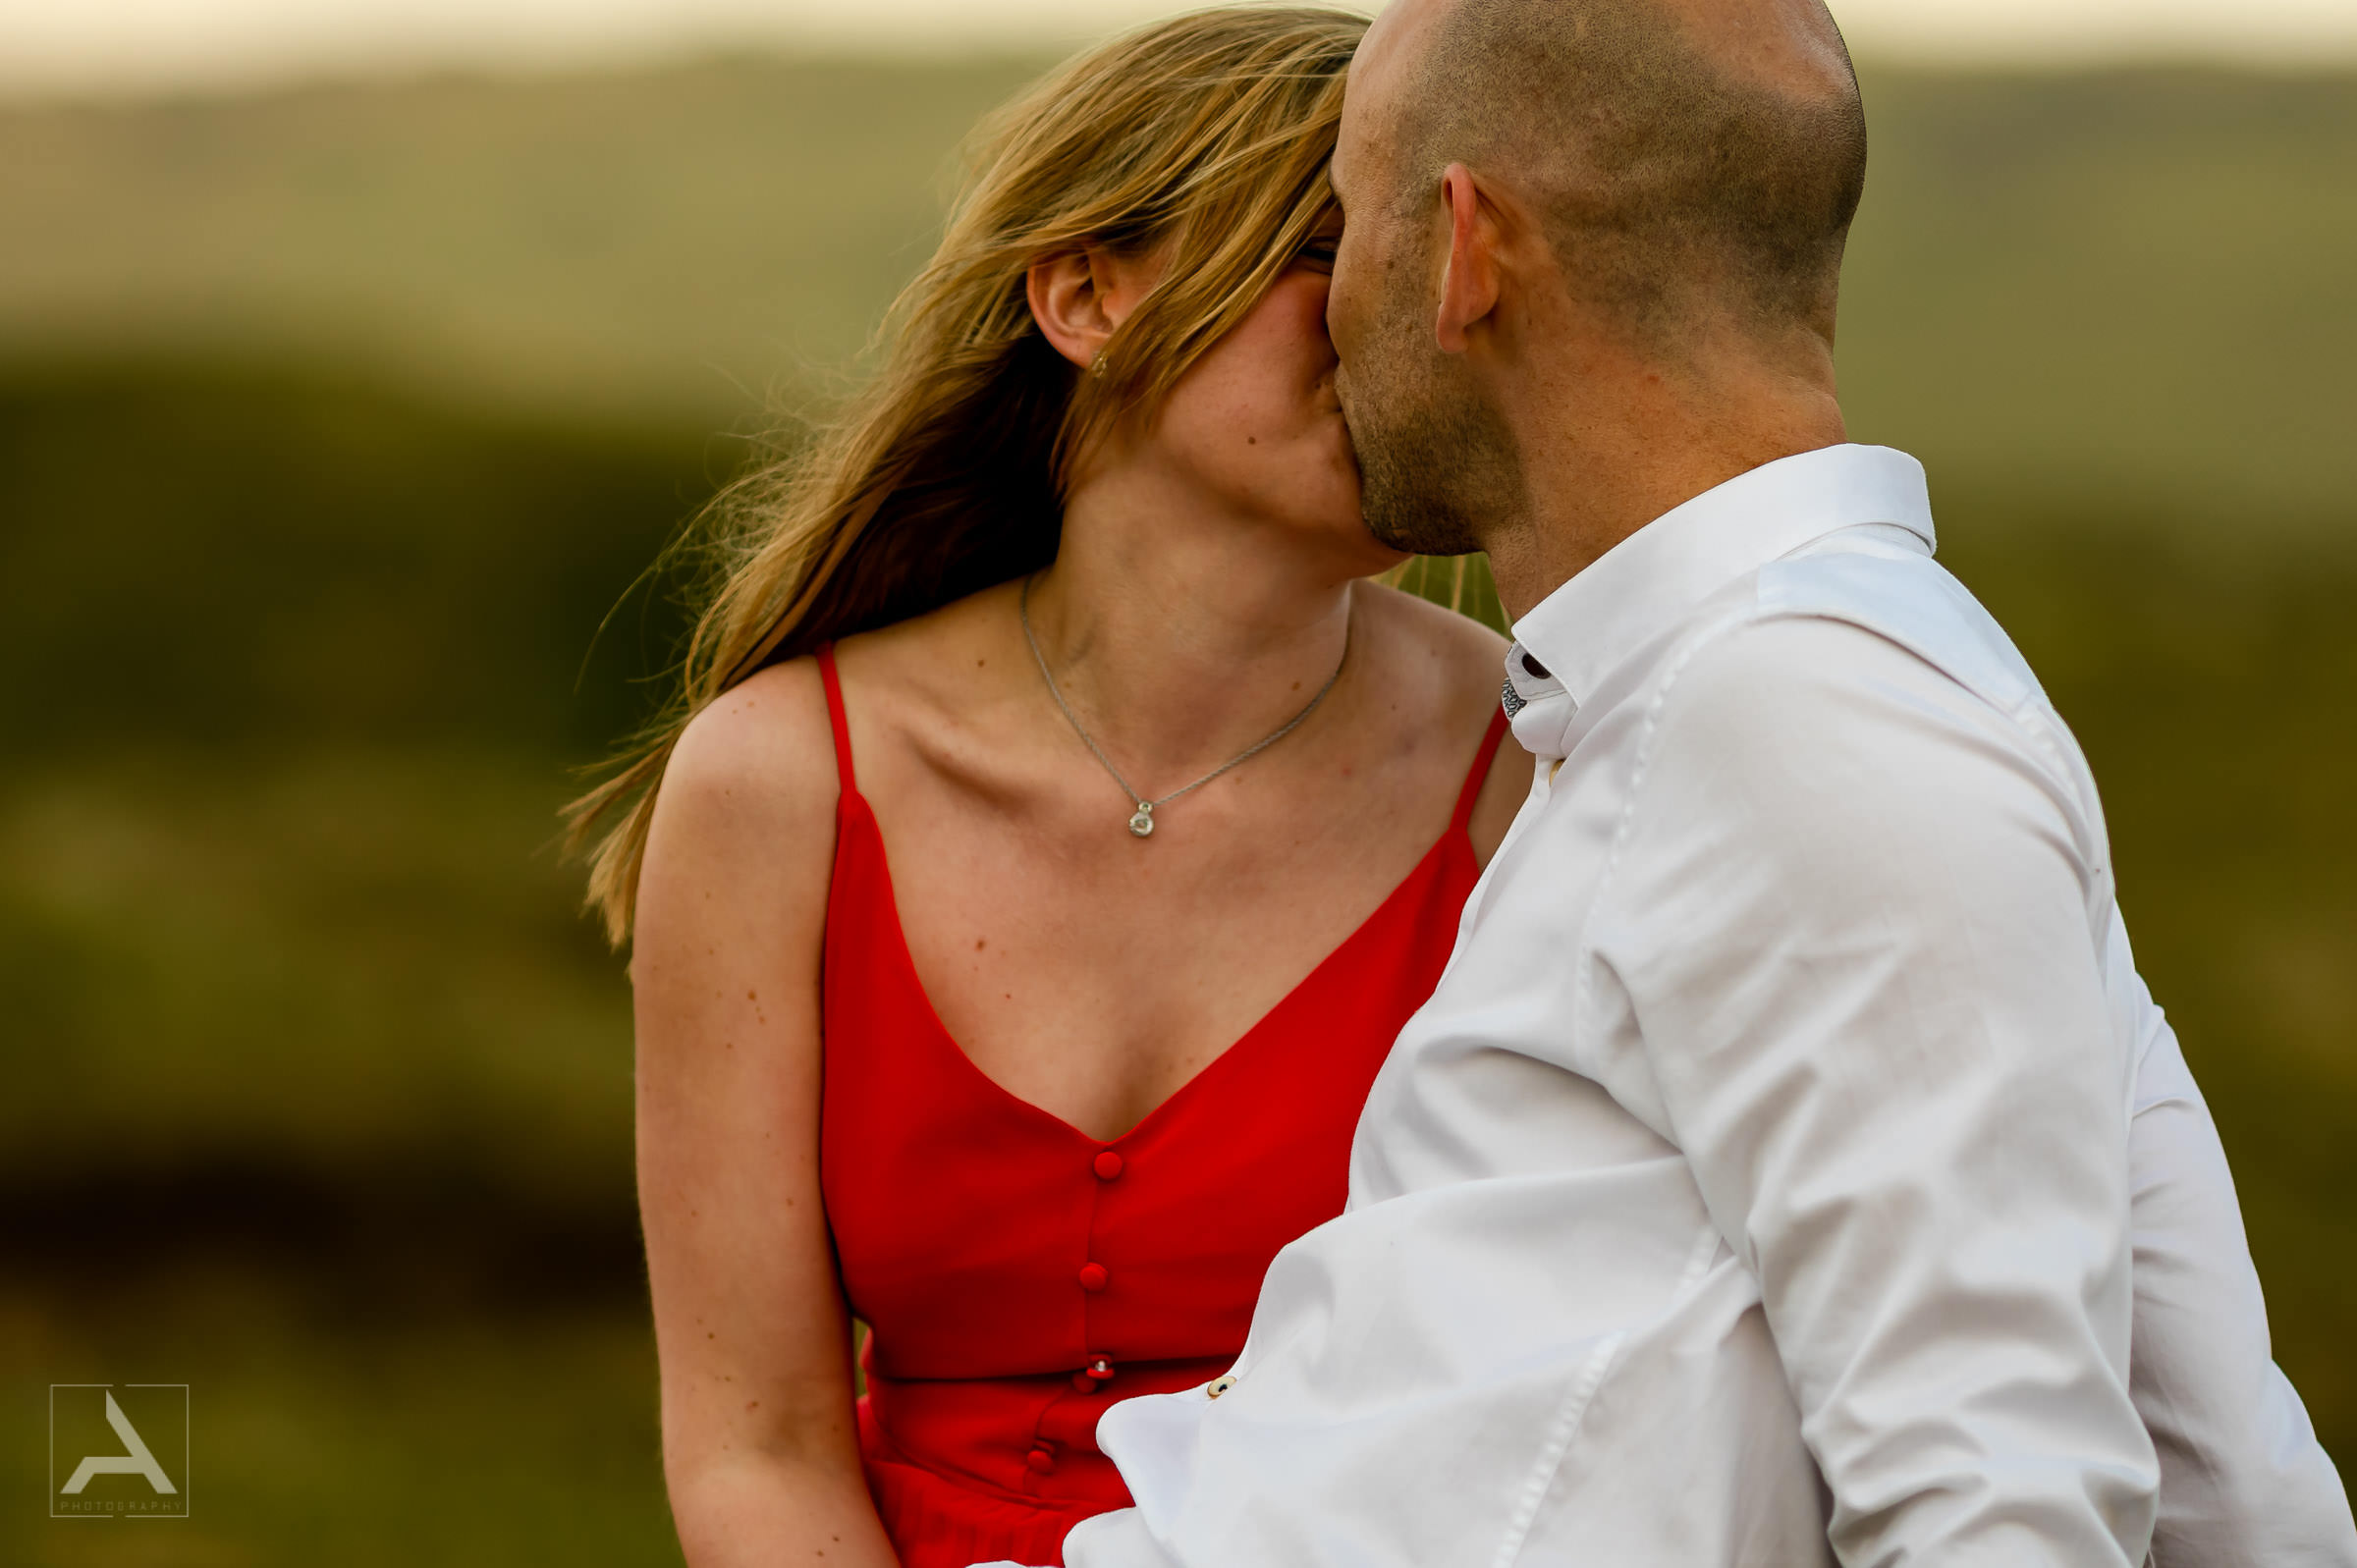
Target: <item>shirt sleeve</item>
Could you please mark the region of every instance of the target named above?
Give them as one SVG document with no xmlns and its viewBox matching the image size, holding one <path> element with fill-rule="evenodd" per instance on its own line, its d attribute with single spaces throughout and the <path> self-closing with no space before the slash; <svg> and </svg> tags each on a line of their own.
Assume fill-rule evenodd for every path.
<svg viewBox="0 0 2357 1568">
<path fill-rule="evenodd" d="M 1593 950 L 1635 1020 L 1665 1113 L 1722 1234 L 1758 1280 L 1769 1325 L 1829 1493 L 1831 1544 L 1844 1565 L 2142 1564 L 2153 1527 L 2159 1468 L 2128 1389 L 2131 1296 L 2127 1115 L 2132 1065 L 2110 1027 L 2094 922 L 2102 849 L 2085 805 L 2019 725 L 1912 654 L 1861 628 L 1832 621 L 1789 618 L 1724 633 L 1686 663 L 1656 708 Z"/>
<path fill-rule="evenodd" d="M 2159 1452 L 2163 1479 L 2153 1557 L 2156 1568 L 2357 1568 L 2357 1525 L 2334 1466 L 2318 1441 L 2300 1399 L 2272 1358 L 2265 1304 L 2246 1241 L 2233 1183 L 2214 1123 L 2165 1018 L 2134 972 L 2124 931 L 2114 922 L 2111 938 L 2139 1045 L 2139 1067 L 2130 1141 L 2136 1306 L 2131 1391 Z"/>
</svg>

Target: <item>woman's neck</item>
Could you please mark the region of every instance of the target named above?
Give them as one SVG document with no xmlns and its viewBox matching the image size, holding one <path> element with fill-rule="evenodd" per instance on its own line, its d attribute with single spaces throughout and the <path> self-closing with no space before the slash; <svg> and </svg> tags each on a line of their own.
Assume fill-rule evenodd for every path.
<svg viewBox="0 0 2357 1568">
<path fill-rule="evenodd" d="M 1225 514 L 1167 484 L 1118 470 L 1077 487 L 1067 507 L 1058 560 L 1031 586 L 1028 615 L 1040 649 L 1065 698 L 1142 793 L 1162 793 L 1230 758 L 1295 715 L 1334 676 L 1346 648 L 1351 578 L 1339 551 L 1332 562 L 1295 528 Z"/>
</svg>

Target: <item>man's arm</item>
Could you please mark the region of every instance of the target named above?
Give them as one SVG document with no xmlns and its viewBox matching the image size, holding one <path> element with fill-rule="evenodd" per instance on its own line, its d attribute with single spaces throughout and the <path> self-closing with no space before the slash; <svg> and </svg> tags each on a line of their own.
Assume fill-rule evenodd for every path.
<svg viewBox="0 0 2357 1568">
<path fill-rule="evenodd" d="M 2318 1442 L 2297 1393 L 2273 1362 L 2265 1304 L 2247 1246 L 2233 1182 L 2214 1123 L 2167 1022 L 2134 971 L 2124 929 L 2113 923 L 2115 1003 L 2133 1011 L 2139 1044 L 2139 1069 L 2130 1136 L 2136 1296 L 2132 1393 L 2159 1451 L 2163 1477 L 2160 1518 L 2152 1551 L 2157 1568 L 2357 1568 L 2357 1525 L 2333 1463 Z"/>
<path fill-rule="evenodd" d="M 2091 915 L 2097 855 L 2068 783 L 2002 716 L 1895 644 L 1839 622 L 1789 619 L 1743 627 L 1705 647 L 1673 680 L 1656 716 L 1598 946 L 1634 1011 L 1672 1126 L 1722 1232 L 1758 1278 L 1770 1326 L 1832 1499 L 1831 1541 L 1846 1564 L 2141 1564 L 2153 1526 L 2158 1462 L 2129 1394 L 2130 1264 L 2126 1057 L 2110 1029 Z"/>
</svg>

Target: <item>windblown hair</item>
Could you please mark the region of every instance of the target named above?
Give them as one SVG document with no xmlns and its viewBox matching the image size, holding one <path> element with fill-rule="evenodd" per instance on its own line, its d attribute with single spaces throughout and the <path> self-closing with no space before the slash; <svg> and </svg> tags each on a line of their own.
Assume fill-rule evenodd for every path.
<svg viewBox="0 0 2357 1568">
<path fill-rule="evenodd" d="M 590 855 L 588 897 L 617 946 L 628 938 L 656 791 L 681 731 L 712 700 L 762 667 L 807 654 L 826 641 L 909 619 L 1049 564 L 1058 552 L 1063 497 L 1075 460 L 1113 432 L 1149 427 L 1174 385 L 1206 351 L 1242 321 L 1315 231 L 1334 201 L 1327 180 L 1347 65 L 1367 25 L 1361 17 L 1323 8 L 1224 7 L 1152 25 L 1071 60 L 983 124 L 968 179 L 933 259 L 896 300 L 881 329 L 879 371 L 808 443 L 731 485 L 713 504 L 723 553 L 685 649 L 672 704 L 597 785 L 567 806 L 568 846 Z M 1094 372 L 1083 375 L 1045 341 L 1027 307 L 1026 277 L 1034 261 L 1090 247 L 1164 258 L 1163 280 L 1119 326 Z"/>
</svg>

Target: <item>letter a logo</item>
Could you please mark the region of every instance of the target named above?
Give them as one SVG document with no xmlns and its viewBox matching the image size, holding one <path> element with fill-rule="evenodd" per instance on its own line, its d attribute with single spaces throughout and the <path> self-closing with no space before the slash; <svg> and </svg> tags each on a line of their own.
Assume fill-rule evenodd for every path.
<svg viewBox="0 0 2357 1568">
<path fill-rule="evenodd" d="M 63 1495 L 79 1495 L 95 1475 L 142 1475 L 157 1494 L 175 1494 L 177 1489 L 110 1392 L 104 1393 L 106 1421 L 127 1447 L 125 1456 L 89 1456 L 82 1458 L 62 1491 Z"/>
</svg>

